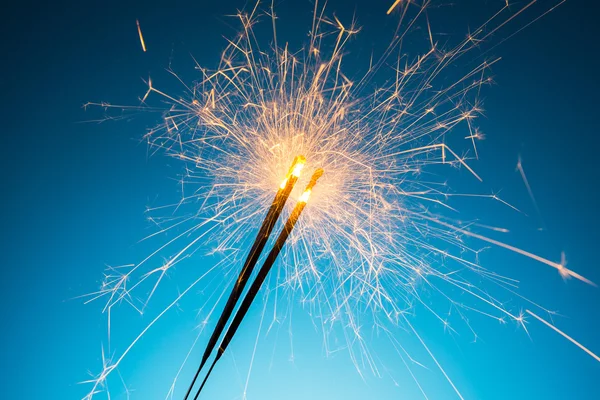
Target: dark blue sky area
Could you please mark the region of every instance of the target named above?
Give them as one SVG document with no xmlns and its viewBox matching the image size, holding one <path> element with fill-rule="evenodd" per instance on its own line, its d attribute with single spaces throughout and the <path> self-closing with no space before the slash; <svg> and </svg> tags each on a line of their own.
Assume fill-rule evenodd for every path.
<svg viewBox="0 0 600 400">
<path fill-rule="evenodd" d="M 245 3 L 209 0 L 190 2 L 22 2 L 3 7 L 1 28 L 2 56 L 0 94 L 3 206 L 3 247 L 1 288 L 4 356 L 1 361 L 3 394 L 8 399 L 72 399 L 85 392 L 74 384 L 86 378 L 86 369 L 96 367 L 104 328 L 97 310 L 68 299 L 96 289 L 105 263 L 117 264 L 138 256 L 133 245 L 150 230 L 142 214 L 148 204 L 177 195 L 174 180 L 181 167 L 162 156 L 149 157 L 140 136 L 157 122 L 156 116 L 143 115 L 129 120 L 101 123 L 82 123 L 102 116 L 101 112 L 83 110 L 82 105 L 90 100 L 133 105 L 146 89 L 142 80 L 150 76 L 176 88 L 163 70 L 170 64 L 187 79 L 195 79 L 190 54 L 206 65 L 215 65 L 225 37 L 234 34 L 238 28 L 228 16 Z M 598 110 L 599 77 L 598 12 L 596 2 L 571 0 L 489 53 L 503 58 L 493 69 L 496 85 L 485 91 L 485 119 L 479 122 L 488 138 L 481 143 L 478 169 L 486 181 L 482 191 L 503 189 L 503 195 L 530 214 L 515 231 L 514 242 L 557 261 L 564 249 L 571 268 L 600 283 L 597 258 L 600 184 Z M 520 333 L 515 347 L 524 359 L 506 356 L 512 345 L 492 350 L 499 362 L 483 361 L 481 371 L 474 365 L 461 371 L 470 385 L 471 398 L 513 398 L 596 399 L 600 365 L 549 330 L 533 323 L 534 344 Z M 554 272 L 530 263 L 520 275 L 525 290 L 540 296 L 570 318 L 560 319 L 560 326 L 600 353 L 600 291 L 575 282 L 563 283 Z M 356 17 L 364 32 L 352 49 L 368 58 L 369 46 L 382 46 L 375 31 L 391 29 L 394 20 L 384 15 L 392 1 L 331 1 L 329 8 L 342 18 Z M 502 1 L 466 1 L 460 8 L 432 13 L 446 32 L 463 32 L 501 6 Z M 312 6 L 308 1 L 281 1 L 278 7 L 283 25 L 281 34 L 302 44 Z M 514 168 L 520 153 L 547 229 L 541 233 L 535 211 Z M 541 5 L 498 35 L 504 37 L 551 3 L 540 0 Z M 141 52 L 135 22 L 139 18 L 149 50 Z M 332 380 L 328 389 L 334 398 L 341 381 Z M 516 258 L 489 261 L 493 269 Z M 398 392 L 385 390 L 378 393 L 395 398 Z M 527 371 L 537 366 L 541 372 L 527 376 Z M 485 344 L 493 348 L 494 338 Z"/>
</svg>

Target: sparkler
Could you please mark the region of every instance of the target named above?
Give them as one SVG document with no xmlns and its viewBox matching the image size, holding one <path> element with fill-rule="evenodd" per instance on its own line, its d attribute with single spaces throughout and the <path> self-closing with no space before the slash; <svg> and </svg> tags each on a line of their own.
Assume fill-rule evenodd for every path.
<svg viewBox="0 0 600 400">
<path fill-rule="evenodd" d="M 144 304 L 144 308 L 165 274 L 186 257 L 201 249 L 224 258 L 194 281 L 147 326 L 112 364 L 107 364 L 95 380 L 89 398 L 95 394 L 143 335 L 182 297 L 216 271 L 225 274 L 247 254 L 246 260 L 206 349 L 200 367 L 204 366 L 227 322 L 282 208 L 304 207 L 305 193 L 294 187 L 299 175 L 290 174 L 278 191 L 250 252 L 246 254 L 246 233 L 261 225 L 264 209 L 295 155 L 302 154 L 327 171 L 294 233 L 273 248 L 260 272 L 263 281 L 281 251 L 281 269 L 272 293 L 288 307 L 298 301 L 306 305 L 323 332 L 326 352 L 335 351 L 327 335 L 334 329 L 341 329 L 348 340 L 345 346 L 360 373 L 364 368 L 378 375 L 378 365 L 360 331 L 361 319 L 365 318 L 388 336 L 399 357 L 414 359 L 390 332 L 402 323 L 410 328 L 459 397 L 459 391 L 406 316 L 418 307 L 426 309 L 448 329 L 454 329 L 438 311 L 440 307 L 454 309 L 468 330 L 477 335 L 466 316 L 476 314 L 501 322 L 510 321 L 523 325 L 523 318 L 493 292 L 516 294 L 518 282 L 479 265 L 477 243 L 494 245 L 556 269 L 561 277 L 594 283 L 559 263 L 480 233 L 486 225 L 456 222 L 452 200 L 459 196 L 485 198 L 515 208 L 496 195 L 451 192 L 447 184 L 450 168 L 481 181 L 470 161 L 477 156 L 477 142 L 482 136 L 475 123 L 482 112 L 479 94 L 490 81 L 489 70 L 499 59 L 481 60 L 478 55 L 467 57 L 537 2 L 533 1 L 512 12 L 507 3 L 461 41 L 441 47 L 426 15 L 430 2 L 395 1 L 387 12 L 399 18 L 397 29 L 384 53 L 369 60 L 366 73 L 350 80 L 344 61 L 350 39 L 358 33 L 358 27 L 326 16 L 325 9 L 316 1 L 308 43 L 300 52 L 278 44 L 275 11 L 270 9 L 273 27 L 273 48 L 265 50 L 252 29 L 259 19 L 258 3 L 248 14 L 238 13 L 242 33 L 229 41 L 216 71 L 197 66 L 202 79 L 191 87 L 184 84 L 185 95 L 175 96 L 159 89 L 150 81 L 141 109 L 164 112 L 164 122 L 145 136 L 152 150 L 165 152 L 187 165 L 182 181 L 182 200 L 170 206 L 174 210 L 193 207 L 189 216 L 150 217 L 159 226 L 158 233 L 181 231 L 128 271 L 111 272 L 93 299 L 106 297 L 108 314 L 116 304 L 129 303 L 141 312 L 134 299 L 148 281 L 156 280 Z M 253 284 L 217 353 L 219 359 L 260 287 Z M 154 256 L 179 245 L 160 267 L 144 269 Z M 202 309 L 208 322 L 219 301 L 208 296 Z M 170 106 L 150 107 L 145 104 L 156 94 Z M 408 42 L 424 44 L 416 56 L 403 46 Z M 420 390 L 427 396 L 408 363 L 404 363 Z M 439 296 L 440 304 L 430 305 L 425 296 Z M 277 201 L 283 190 L 291 201 Z M 141 108 L 101 105 L 125 110 Z M 464 137 L 467 149 L 458 151 Z M 224 295 L 227 286 L 214 290 Z M 421 20 L 425 29 L 415 30 Z M 169 393 L 172 397 L 178 374 Z M 426 31 L 425 38 L 412 37 Z"/>
<path fill-rule="evenodd" d="M 233 311 L 238 300 L 241 295 L 259 257 L 278 219 L 292 190 L 300 175 L 305 163 L 305 158 L 302 156 L 297 156 L 294 160 L 286 177 L 282 182 L 276 194 L 247 257 L 221 315 L 207 345 L 200 365 L 189 387 L 185 397 L 187 399 L 200 373 L 213 350 L 223 330 Z"/>
<path fill-rule="evenodd" d="M 225 351 L 231 340 L 235 334 L 266 278 L 298 220 L 307 203 L 312 191 L 318 180 L 323 174 L 323 169 L 317 169 L 311 178 L 309 183 L 291 213 L 275 243 L 258 273 L 235 316 L 220 345 L 216 356 L 210 368 L 195 396 L 193 400 L 197 400 L 214 367 Z"/>
</svg>

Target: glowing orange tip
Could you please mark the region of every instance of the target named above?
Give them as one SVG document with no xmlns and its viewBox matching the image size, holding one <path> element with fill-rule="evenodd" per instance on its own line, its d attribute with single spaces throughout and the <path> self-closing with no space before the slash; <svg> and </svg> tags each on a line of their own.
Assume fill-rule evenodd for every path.
<svg viewBox="0 0 600 400">
<path fill-rule="evenodd" d="M 313 174 L 309 183 L 306 189 L 307 190 L 312 190 L 312 189 L 316 184 L 318 179 L 323 175 L 324 171 L 322 168 L 318 168 Z"/>
<path fill-rule="evenodd" d="M 323 175 L 324 171 L 322 168 L 318 168 L 313 174 L 310 181 L 305 190 L 299 199 L 299 202 L 303 203 L 307 203 L 310 196 L 312 192 L 313 187 L 316 185 L 318 179 Z"/>
<path fill-rule="evenodd" d="M 306 189 L 299 199 L 299 202 L 303 203 L 307 203 L 312 191 L 311 189 Z"/>
<path fill-rule="evenodd" d="M 304 167 L 306 162 L 306 158 L 301 155 L 299 155 L 295 157 L 293 162 L 285 178 L 280 185 L 280 189 L 284 189 L 291 175 L 297 178 L 300 176 L 301 172 Z"/>
<path fill-rule="evenodd" d="M 288 179 L 290 175 L 296 176 L 294 177 L 299 177 L 302 170 L 303 169 L 306 162 L 306 158 L 302 155 L 299 155 L 295 157 L 289 172 L 288 173 L 287 177 Z"/>
<path fill-rule="evenodd" d="M 293 170 L 292 173 L 293 176 L 298 177 L 300 176 L 301 172 L 304 167 L 304 162 L 296 164 L 296 165 Z"/>
</svg>

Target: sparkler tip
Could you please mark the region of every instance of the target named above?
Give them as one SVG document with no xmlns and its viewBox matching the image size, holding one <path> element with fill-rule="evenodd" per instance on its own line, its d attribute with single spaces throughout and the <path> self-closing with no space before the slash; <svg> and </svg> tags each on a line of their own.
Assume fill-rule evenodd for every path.
<svg viewBox="0 0 600 400">
<path fill-rule="evenodd" d="M 303 203 L 307 203 L 309 198 L 312 191 L 311 189 L 306 189 L 299 199 L 299 202 Z"/>
<path fill-rule="evenodd" d="M 302 202 L 306 203 L 308 200 L 312 192 L 313 187 L 316 185 L 318 179 L 323 175 L 324 171 L 324 169 L 320 168 L 318 168 L 313 174 L 310 181 L 301 197 L 300 197 L 299 201 Z"/>
<path fill-rule="evenodd" d="M 291 175 L 297 177 L 299 177 L 301 172 L 304 167 L 306 162 L 306 158 L 302 155 L 299 155 L 295 157 L 295 158 L 291 168 Z"/>
<path fill-rule="evenodd" d="M 297 163 L 292 172 L 292 176 L 297 177 L 299 177 L 303 168 L 304 168 L 304 163 Z"/>
<path fill-rule="evenodd" d="M 311 189 L 313 188 L 319 178 L 324 174 L 324 169 L 322 168 L 318 168 L 313 174 L 309 183 L 308 188 Z"/>
<path fill-rule="evenodd" d="M 301 172 L 304 167 L 306 162 L 306 158 L 302 155 L 297 155 L 294 159 L 290 168 L 285 178 L 280 185 L 280 189 L 284 189 L 290 177 L 293 176 L 296 178 L 300 177 Z"/>
<path fill-rule="evenodd" d="M 291 176 L 293 176 L 296 178 L 300 177 L 300 173 L 302 173 L 302 169 L 304 168 L 304 164 L 306 164 L 306 159 L 303 155 L 299 155 L 294 158 L 294 160 L 287 174 L 284 179 L 279 186 L 279 189 L 284 189 L 287 183 Z"/>
</svg>

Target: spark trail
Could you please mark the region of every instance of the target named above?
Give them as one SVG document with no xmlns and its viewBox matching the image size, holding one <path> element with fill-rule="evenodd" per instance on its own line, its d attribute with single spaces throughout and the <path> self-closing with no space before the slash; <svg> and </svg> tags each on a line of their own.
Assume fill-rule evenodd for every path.
<svg viewBox="0 0 600 400">
<path fill-rule="evenodd" d="M 463 39 L 440 44 L 430 23 L 433 2 L 395 1 L 388 12 L 398 25 L 384 51 L 350 70 L 345 59 L 353 55 L 352 41 L 361 30 L 356 23 L 329 16 L 321 2 L 314 4 L 307 43 L 297 49 L 277 36 L 275 9 L 261 12 L 259 2 L 248 12 L 237 13 L 241 33 L 228 40 L 216 69 L 196 65 L 200 80 L 190 85 L 173 73 L 183 90 L 180 95 L 161 89 L 150 80 L 141 106 L 98 105 L 107 110 L 162 112 L 162 123 L 144 135 L 152 151 L 169 155 L 186 167 L 181 180 L 182 200 L 149 211 L 150 219 L 159 226 L 154 239 L 168 233 L 170 238 L 133 267 L 109 275 L 93 299 L 106 299 L 105 312 L 120 304 L 130 304 L 143 313 L 166 274 L 186 259 L 205 254 L 217 259 L 210 271 L 214 291 L 199 299 L 206 326 L 221 299 L 243 267 L 249 249 L 248 232 L 255 232 L 296 154 L 303 154 L 311 163 L 290 194 L 283 211 L 288 215 L 303 200 L 301 188 L 317 166 L 327 171 L 311 195 L 311 202 L 279 256 L 281 263 L 267 290 L 274 295 L 273 321 L 280 315 L 290 315 L 295 303 L 304 305 L 323 334 L 326 354 L 346 349 L 360 374 L 369 371 L 379 376 L 380 366 L 360 328 L 366 324 L 386 334 L 402 360 L 416 360 L 390 333 L 397 328 L 413 332 L 457 396 L 461 394 L 407 318 L 418 310 L 426 310 L 450 332 L 457 330 L 439 311 L 453 309 L 459 324 L 477 337 L 468 316 L 475 315 L 523 326 L 523 317 L 504 300 L 515 296 L 536 305 L 517 293 L 518 281 L 478 264 L 479 246 L 492 245 L 554 268 L 560 275 L 593 284 L 590 280 L 554 261 L 478 232 L 485 224 L 457 222 L 456 197 L 483 198 L 514 209 L 499 196 L 452 192 L 451 180 L 482 181 L 473 165 L 481 135 L 475 122 L 483 112 L 479 96 L 491 81 L 490 68 L 500 59 L 481 59 L 484 46 L 536 5 L 536 0 L 520 6 L 504 4 Z M 267 17 L 274 33 L 267 41 L 259 40 L 254 27 Z M 104 366 L 89 397 L 96 393 L 117 365 Z M 405 363 L 424 397 L 428 395 L 409 366 Z M 120 365 L 141 335 L 117 359 Z M 340 332 L 346 343 L 339 344 L 329 336 Z M 157 267 L 151 265 L 161 254 L 165 260 Z M 161 318 L 172 303 L 155 318 Z"/>
<path fill-rule="evenodd" d="M 143 52 L 147 52 L 145 42 L 143 37 L 139 21 L 140 20 L 136 20 L 137 29 L 140 42 Z"/>
<path fill-rule="evenodd" d="M 540 317 L 531 311 L 530 310 L 526 310 L 527 313 L 532 316 L 545 325 L 549 327 L 553 330 L 558 333 L 565 338 L 585 352 L 597 361 L 600 362 L 600 357 L 587 348 L 577 341 L 570 336 L 565 333 L 549 322 Z"/>
</svg>

